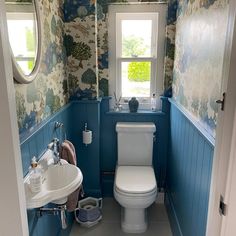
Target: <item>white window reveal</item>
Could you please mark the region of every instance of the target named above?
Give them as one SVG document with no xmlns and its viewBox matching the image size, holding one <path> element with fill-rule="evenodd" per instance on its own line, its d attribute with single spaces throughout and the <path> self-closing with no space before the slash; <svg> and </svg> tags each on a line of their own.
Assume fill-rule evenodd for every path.
<svg viewBox="0 0 236 236">
<path fill-rule="evenodd" d="M 160 95 L 163 91 L 163 79 L 164 57 L 165 30 L 166 20 L 166 4 L 151 4 L 147 5 L 137 4 L 139 5 L 133 4 L 131 5 L 113 5 L 109 6 L 109 68 L 110 86 L 109 90 L 111 96 L 115 92 L 117 96 L 122 98 L 121 101 L 124 107 L 128 100 L 132 97 L 136 97 L 139 101 L 141 110 L 150 108 L 150 99 L 153 93 Z"/>
</svg>

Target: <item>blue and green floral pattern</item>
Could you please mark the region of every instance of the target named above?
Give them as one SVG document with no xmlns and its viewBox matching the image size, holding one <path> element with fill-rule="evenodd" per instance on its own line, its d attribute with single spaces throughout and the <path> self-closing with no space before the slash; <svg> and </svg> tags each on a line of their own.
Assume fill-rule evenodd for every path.
<svg viewBox="0 0 236 236">
<path fill-rule="evenodd" d="M 85 44 L 83 48 L 88 47 L 92 53 L 91 57 L 84 59 L 84 67 L 78 66 L 81 61 L 72 54 L 68 53 L 68 72 L 73 80 L 77 79 L 77 88 L 70 89 L 70 97 L 74 99 L 79 98 L 84 98 L 85 95 L 81 96 L 81 91 L 85 91 L 85 94 L 88 94 L 89 98 L 96 96 L 108 96 L 109 73 L 108 52 L 109 52 L 108 45 L 108 4 L 116 2 L 116 3 L 129 2 L 126 0 L 105 0 L 91 1 L 83 0 L 77 1 L 69 0 L 65 0 L 64 7 L 65 15 L 66 37 L 65 46 L 69 52 L 72 50 L 73 44 L 83 43 Z M 168 15 L 166 33 L 166 45 L 165 68 L 165 80 L 164 87 L 166 91 L 171 87 L 174 56 L 175 25 L 176 19 L 177 0 L 168 0 Z M 83 74 L 88 68 L 95 71 L 97 78 L 96 89 L 91 92 L 89 86 L 81 81 Z"/>
<path fill-rule="evenodd" d="M 221 97 L 222 75 L 224 52 L 228 14 L 228 4 L 227 0 L 179 0 L 178 15 L 176 31 L 176 44 L 173 83 L 173 93 L 174 99 L 186 108 L 209 132 L 213 137 L 215 134 L 216 122 L 217 118 L 218 108 L 215 101 Z"/>
<path fill-rule="evenodd" d="M 20 134 L 31 131 L 34 127 L 53 114 L 67 103 L 68 97 L 67 93 L 68 89 L 65 73 L 66 55 L 63 43 L 64 27 L 62 6 L 62 0 L 49 1 L 41 0 L 39 2 L 42 25 L 42 58 L 40 67 L 40 71 L 36 79 L 31 84 L 19 84 L 15 83 L 16 97 L 16 104 L 19 130 Z"/>
</svg>

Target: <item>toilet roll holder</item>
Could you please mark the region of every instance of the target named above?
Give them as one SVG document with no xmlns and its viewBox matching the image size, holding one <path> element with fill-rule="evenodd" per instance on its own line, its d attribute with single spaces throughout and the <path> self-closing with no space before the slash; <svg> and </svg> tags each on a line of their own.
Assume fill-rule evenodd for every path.
<svg viewBox="0 0 236 236">
<path fill-rule="evenodd" d="M 83 141 L 83 142 L 85 145 L 86 147 L 87 145 L 92 143 L 92 131 L 87 129 L 87 123 L 85 123 L 84 129 L 82 133 Z"/>
</svg>

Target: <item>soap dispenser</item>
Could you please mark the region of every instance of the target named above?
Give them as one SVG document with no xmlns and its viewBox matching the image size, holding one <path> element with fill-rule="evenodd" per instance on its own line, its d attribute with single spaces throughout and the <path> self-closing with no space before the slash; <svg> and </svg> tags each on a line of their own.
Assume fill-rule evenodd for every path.
<svg viewBox="0 0 236 236">
<path fill-rule="evenodd" d="M 34 156 L 31 161 L 30 174 L 30 178 L 29 182 L 31 191 L 34 193 L 40 192 L 42 187 L 42 177 L 41 168 L 39 166 L 35 156 Z"/>
</svg>

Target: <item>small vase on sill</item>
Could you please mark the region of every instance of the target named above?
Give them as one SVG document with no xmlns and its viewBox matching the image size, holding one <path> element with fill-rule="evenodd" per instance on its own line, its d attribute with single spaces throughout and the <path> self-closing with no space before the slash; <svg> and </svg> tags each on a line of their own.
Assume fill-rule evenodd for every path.
<svg viewBox="0 0 236 236">
<path fill-rule="evenodd" d="M 129 99 L 129 103 L 127 104 L 129 104 L 129 108 L 130 112 L 134 113 L 137 112 L 139 104 L 138 99 L 137 101 L 136 97 L 132 97 L 130 101 Z"/>
</svg>

